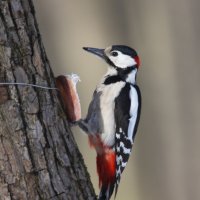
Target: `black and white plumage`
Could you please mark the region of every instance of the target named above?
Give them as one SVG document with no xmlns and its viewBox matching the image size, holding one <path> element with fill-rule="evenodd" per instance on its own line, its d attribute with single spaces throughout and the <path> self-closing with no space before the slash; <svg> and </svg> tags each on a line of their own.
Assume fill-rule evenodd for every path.
<svg viewBox="0 0 200 200">
<path fill-rule="evenodd" d="M 139 58 L 135 50 L 129 47 L 121 45 L 114 45 L 105 49 L 87 48 L 84 49 L 104 59 L 109 65 L 107 73 L 103 77 L 96 89 L 93 95 L 93 98 L 90 104 L 86 118 L 79 121 L 79 125 L 89 136 L 89 140 L 96 150 L 97 154 L 97 172 L 98 172 L 101 189 L 99 196 L 99 200 L 109 200 L 114 190 L 116 195 L 121 176 L 129 158 L 137 129 L 140 116 L 141 106 L 141 96 L 139 88 L 136 84 L 136 75 L 140 64 L 139 62 Z"/>
<path fill-rule="evenodd" d="M 141 105 L 141 96 L 139 88 L 135 85 L 131 85 L 127 83 L 115 101 L 115 111 L 116 133 L 115 138 L 116 160 L 116 192 L 118 191 L 117 190 L 121 175 L 126 165 L 129 158 L 137 129 L 140 115 Z"/>
</svg>

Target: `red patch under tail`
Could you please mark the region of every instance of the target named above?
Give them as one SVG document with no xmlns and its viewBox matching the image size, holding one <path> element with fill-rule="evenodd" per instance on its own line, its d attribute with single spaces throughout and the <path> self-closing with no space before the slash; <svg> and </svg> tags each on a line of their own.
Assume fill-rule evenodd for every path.
<svg viewBox="0 0 200 200">
<path fill-rule="evenodd" d="M 112 149 L 107 146 L 103 145 L 103 144 L 99 136 L 97 135 L 89 136 L 89 140 L 90 146 L 95 148 L 97 153 L 96 161 L 97 163 L 97 171 L 99 178 L 99 187 L 103 186 L 101 185 L 107 186 L 115 181 L 116 161 L 116 157 L 115 153 Z"/>
<path fill-rule="evenodd" d="M 116 162 L 115 163 L 116 157 L 115 152 L 111 149 L 107 148 L 105 152 L 102 154 L 97 154 L 96 163 L 97 161 L 97 170 L 99 177 L 99 187 L 103 186 L 102 185 L 106 186 L 106 185 L 108 186 L 109 184 L 114 182 L 115 178 Z"/>
</svg>

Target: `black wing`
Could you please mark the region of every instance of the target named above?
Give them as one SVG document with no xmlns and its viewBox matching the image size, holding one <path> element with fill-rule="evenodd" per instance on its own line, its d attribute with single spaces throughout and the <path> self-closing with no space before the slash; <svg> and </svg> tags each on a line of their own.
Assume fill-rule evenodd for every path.
<svg viewBox="0 0 200 200">
<path fill-rule="evenodd" d="M 115 101 L 115 112 L 116 132 L 115 141 L 116 163 L 116 170 L 115 195 L 116 195 L 121 175 L 126 165 L 130 155 L 134 138 L 136 134 L 139 120 L 140 116 L 141 106 L 141 96 L 139 88 L 137 85 L 131 85 L 127 83 Z"/>
</svg>

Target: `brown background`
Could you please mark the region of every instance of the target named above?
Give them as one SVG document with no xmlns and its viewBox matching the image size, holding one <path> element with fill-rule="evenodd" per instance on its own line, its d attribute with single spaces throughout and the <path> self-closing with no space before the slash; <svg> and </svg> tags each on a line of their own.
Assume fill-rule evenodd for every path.
<svg viewBox="0 0 200 200">
<path fill-rule="evenodd" d="M 123 175 L 117 198 L 125 200 L 199 200 L 200 196 L 200 104 L 200 53 L 199 49 L 200 41 L 200 11 L 200 0 L 124 0 L 73 0 L 34 0 L 39 26 L 49 59 L 55 75 L 64 74 L 73 72 L 79 74 L 82 81 L 78 86 L 82 107 L 83 116 L 85 116 L 95 85 L 106 70 L 105 64 L 94 56 L 88 54 L 82 50 L 83 45 L 103 48 L 112 44 L 125 44 L 136 48 L 142 60 L 142 66 L 138 75 L 138 83 L 142 91 L 143 103 L 141 120 L 132 156 Z M 74 128 L 74 134 L 88 167 L 94 185 L 98 194 L 98 183 L 95 164 L 95 152 L 88 147 L 87 137 L 80 133 L 79 128 Z"/>
</svg>

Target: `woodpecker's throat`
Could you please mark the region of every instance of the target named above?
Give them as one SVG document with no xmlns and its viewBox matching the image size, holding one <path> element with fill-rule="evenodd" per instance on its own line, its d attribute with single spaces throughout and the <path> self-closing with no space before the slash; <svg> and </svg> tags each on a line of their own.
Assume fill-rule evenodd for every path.
<svg viewBox="0 0 200 200">
<path fill-rule="evenodd" d="M 118 68 L 118 71 L 116 68 L 116 73 L 114 75 L 110 75 L 109 72 L 108 70 L 108 72 L 105 76 L 104 83 L 106 85 L 114 83 L 121 81 L 132 84 L 134 85 L 136 81 L 137 68 L 133 67 L 127 67 L 127 69 L 126 70 Z"/>
</svg>

